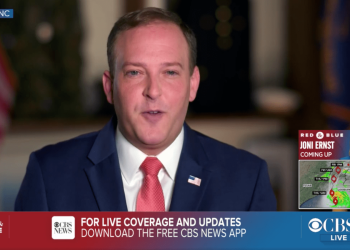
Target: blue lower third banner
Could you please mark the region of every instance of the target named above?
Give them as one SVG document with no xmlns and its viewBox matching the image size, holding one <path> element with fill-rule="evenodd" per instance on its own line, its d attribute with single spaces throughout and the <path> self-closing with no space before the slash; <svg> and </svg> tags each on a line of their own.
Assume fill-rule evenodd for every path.
<svg viewBox="0 0 350 250">
<path fill-rule="evenodd" d="M 168 212 L 164 213 L 140 212 L 13 212 L 1 212 L 0 217 L 0 249 L 166 249 L 283 249 L 350 249 L 350 214 L 346 212 Z"/>
</svg>

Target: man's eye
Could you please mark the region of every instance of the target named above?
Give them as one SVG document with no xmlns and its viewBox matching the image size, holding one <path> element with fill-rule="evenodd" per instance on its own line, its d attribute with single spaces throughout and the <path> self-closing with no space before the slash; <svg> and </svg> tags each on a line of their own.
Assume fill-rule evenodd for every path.
<svg viewBox="0 0 350 250">
<path fill-rule="evenodd" d="M 125 74 L 131 76 L 136 76 L 140 73 L 139 72 L 134 70 L 133 71 L 129 71 Z"/>
<path fill-rule="evenodd" d="M 177 72 L 173 71 L 166 71 L 167 74 L 172 76 L 177 75 Z"/>
</svg>

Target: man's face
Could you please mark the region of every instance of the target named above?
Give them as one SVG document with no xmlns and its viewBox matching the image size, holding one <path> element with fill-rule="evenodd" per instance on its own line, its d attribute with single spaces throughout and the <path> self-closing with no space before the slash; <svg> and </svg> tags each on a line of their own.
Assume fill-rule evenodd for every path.
<svg viewBox="0 0 350 250">
<path fill-rule="evenodd" d="M 158 154 L 171 144 L 180 132 L 187 112 L 189 102 L 195 99 L 199 83 L 199 72 L 196 66 L 192 75 L 189 68 L 189 49 L 185 38 L 180 28 L 173 24 L 169 23 L 158 22 L 143 26 L 137 27 L 126 31 L 119 34 L 115 47 L 116 58 L 114 79 L 112 80 L 108 71 L 104 73 L 103 80 L 104 90 L 108 101 L 114 104 L 120 130 L 127 140 L 146 154 L 151 155 Z"/>
</svg>

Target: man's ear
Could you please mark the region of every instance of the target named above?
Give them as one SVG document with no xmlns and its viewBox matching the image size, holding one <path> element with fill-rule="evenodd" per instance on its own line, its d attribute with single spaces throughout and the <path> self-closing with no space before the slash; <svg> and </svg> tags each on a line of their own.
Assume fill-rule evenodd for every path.
<svg viewBox="0 0 350 250">
<path fill-rule="evenodd" d="M 103 83 L 103 86 L 104 92 L 106 96 L 107 101 L 111 104 L 113 104 L 113 80 L 111 76 L 109 71 L 105 70 L 107 71 L 104 71 L 102 79 Z"/>
<path fill-rule="evenodd" d="M 191 102 L 195 100 L 199 85 L 200 81 L 200 75 L 199 70 L 197 66 L 196 65 L 193 71 L 192 75 L 190 79 L 190 90 L 189 101 Z"/>
</svg>

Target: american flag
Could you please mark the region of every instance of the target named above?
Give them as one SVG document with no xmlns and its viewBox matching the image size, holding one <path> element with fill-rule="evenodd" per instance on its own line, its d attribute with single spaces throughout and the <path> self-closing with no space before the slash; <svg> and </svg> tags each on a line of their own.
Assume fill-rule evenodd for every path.
<svg viewBox="0 0 350 250">
<path fill-rule="evenodd" d="M 16 82 L 16 78 L 10 66 L 9 60 L 6 54 L 6 52 L 2 46 L 0 41 L 0 142 L 3 140 L 5 132 L 8 126 L 9 122 L 9 117 L 11 108 L 14 98 L 15 91 L 14 90 Z"/>
<path fill-rule="evenodd" d="M 193 176 L 191 174 L 188 179 L 188 183 L 189 183 L 193 184 L 197 186 L 200 186 L 201 182 L 201 179 Z"/>
</svg>

